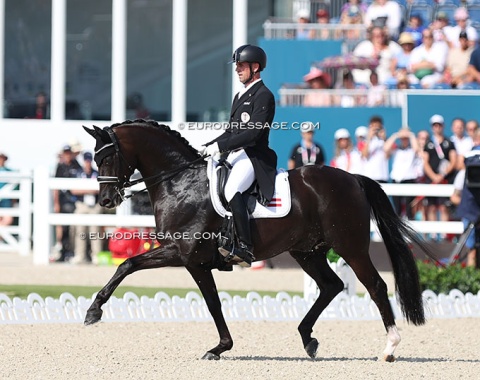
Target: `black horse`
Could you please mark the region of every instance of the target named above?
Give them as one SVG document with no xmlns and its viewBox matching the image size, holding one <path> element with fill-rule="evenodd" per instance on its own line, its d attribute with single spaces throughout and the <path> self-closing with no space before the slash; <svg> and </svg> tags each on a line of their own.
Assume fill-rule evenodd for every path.
<svg viewBox="0 0 480 380">
<path fill-rule="evenodd" d="M 384 360 L 394 361 L 394 351 L 400 341 L 388 295 L 386 285 L 373 265 L 369 255 L 370 231 L 370 216 L 375 220 L 386 246 L 393 268 L 400 305 L 406 320 L 416 325 L 425 324 L 424 311 L 416 264 L 409 246 L 411 240 L 426 249 L 415 233 L 395 213 L 385 193 L 377 183 L 369 178 L 326 166 L 322 167 L 314 165 L 296 169 L 289 172 L 292 202 L 292 209 L 286 217 L 274 219 L 256 219 L 251 221 L 256 260 L 264 260 L 288 251 L 308 275 L 312 277 L 320 289 L 320 295 L 299 325 L 298 329 L 306 352 L 312 359 L 316 356 L 318 341 L 312 337 L 312 328 L 322 312 L 345 286 L 328 264 L 326 254 L 331 247 L 349 264 L 378 307 L 387 333 L 387 344 L 384 352 Z M 219 231 L 223 220 L 214 210 L 209 196 L 206 163 L 198 153 L 178 132 L 152 121 L 134 120 L 104 128 L 84 129 L 96 139 L 95 158 L 99 168 L 99 203 L 106 208 L 114 208 L 122 202 L 124 189 L 132 184 L 129 179 L 135 168 L 141 173 L 147 186 L 155 217 L 157 231 L 166 235 L 175 233 L 188 234 Z M 99 292 L 87 312 L 85 325 L 100 321 L 102 314 L 101 308 L 124 278 L 135 271 L 170 266 L 184 266 L 192 276 L 200 289 L 216 325 L 220 339 L 219 344 L 204 354 L 203 359 L 219 359 L 222 353 L 232 348 L 233 341 L 223 315 L 212 271 L 220 265 L 216 240 L 188 239 L 175 240 L 171 238 L 160 241 L 161 246 L 122 263 L 106 286 Z"/>
</svg>

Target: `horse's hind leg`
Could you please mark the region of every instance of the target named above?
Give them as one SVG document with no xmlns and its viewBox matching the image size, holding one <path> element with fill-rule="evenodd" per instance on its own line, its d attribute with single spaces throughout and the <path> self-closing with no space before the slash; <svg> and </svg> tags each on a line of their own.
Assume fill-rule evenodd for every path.
<svg viewBox="0 0 480 380">
<path fill-rule="evenodd" d="M 323 311 L 329 304 L 343 289 L 344 285 L 341 280 L 331 268 L 327 262 L 325 250 L 319 250 L 314 252 L 302 252 L 294 251 L 290 252 L 291 256 L 297 261 L 302 268 L 316 283 L 320 290 L 319 296 L 300 324 L 298 328 L 305 349 L 308 355 L 312 358 L 316 357 L 318 346 L 318 341 L 311 336 L 313 329 L 315 323 Z"/>
<path fill-rule="evenodd" d="M 182 264 L 177 254 L 168 254 L 163 247 L 159 247 L 140 255 L 128 259 L 120 265 L 114 275 L 110 280 L 98 293 L 92 304 L 87 311 L 84 323 L 86 325 L 90 325 L 100 321 L 103 313 L 101 306 L 106 303 L 123 279 L 130 274 L 143 269 L 156 268 L 168 266 L 178 266 Z"/>
<path fill-rule="evenodd" d="M 365 286 L 371 297 L 377 306 L 381 315 L 387 334 L 387 344 L 383 353 L 385 361 L 392 362 L 395 360 L 394 356 L 394 352 L 400 342 L 401 338 L 396 327 L 393 311 L 388 298 L 387 286 L 372 263 L 367 251 L 366 257 L 359 254 L 356 255 L 354 260 L 346 260 L 347 262 L 355 273 L 360 282 Z"/>
</svg>

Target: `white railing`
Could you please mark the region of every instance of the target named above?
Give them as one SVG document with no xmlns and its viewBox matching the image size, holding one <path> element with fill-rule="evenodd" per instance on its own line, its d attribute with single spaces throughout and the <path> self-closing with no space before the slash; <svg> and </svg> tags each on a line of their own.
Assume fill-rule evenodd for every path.
<svg viewBox="0 0 480 380">
<path fill-rule="evenodd" d="M 18 223 L 4 226 L 0 226 L 0 252 L 13 251 L 18 251 L 20 255 L 25 256 L 30 253 L 31 239 L 32 188 L 32 177 L 30 173 L 5 172 L 3 170 L 0 174 L 0 183 L 6 183 L 0 189 L 0 200 L 5 199 L 12 200 L 12 207 L 0 207 L 0 217 L 6 216 L 14 218 L 18 218 Z"/>
<path fill-rule="evenodd" d="M 379 92 L 371 93 L 369 89 L 356 89 L 352 90 L 342 89 L 325 89 L 319 90 L 315 89 L 295 88 L 279 88 L 280 106 L 308 107 L 306 106 L 325 107 L 330 107 L 334 106 L 341 107 L 364 107 L 366 106 L 401 107 L 406 104 L 407 90 L 386 90 Z M 372 102 L 370 103 L 370 94 L 372 94 Z"/>
<path fill-rule="evenodd" d="M 367 28 L 362 24 L 324 24 L 312 23 L 302 24 L 294 22 L 277 22 L 273 19 L 269 19 L 263 23 L 264 33 L 265 39 L 296 39 L 299 32 L 307 34 L 309 40 L 339 40 L 345 42 L 348 46 L 347 51 L 352 51 L 354 46 L 359 42 L 367 39 Z"/>
</svg>

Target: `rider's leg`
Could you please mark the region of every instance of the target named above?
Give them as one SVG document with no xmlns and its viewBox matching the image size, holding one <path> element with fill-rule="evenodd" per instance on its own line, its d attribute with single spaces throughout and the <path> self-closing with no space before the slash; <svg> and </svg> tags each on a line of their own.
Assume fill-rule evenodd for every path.
<svg viewBox="0 0 480 380">
<path fill-rule="evenodd" d="M 219 250 L 222 255 L 227 256 L 234 250 L 233 255 L 240 259 L 246 264 L 242 263 L 239 265 L 250 266 L 252 259 L 252 252 L 253 248 L 250 230 L 249 218 L 246 205 L 241 195 L 244 192 L 251 186 L 255 178 L 252 164 L 245 152 L 242 150 L 230 154 L 227 160 L 231 163 L 232 169 L 224 190 L 225 197 L 229 204 L 232 214 L 237 235 L 239 239 L 239 246 L 235 251 L 232 247 L 220 247 Z"/>
</svg>

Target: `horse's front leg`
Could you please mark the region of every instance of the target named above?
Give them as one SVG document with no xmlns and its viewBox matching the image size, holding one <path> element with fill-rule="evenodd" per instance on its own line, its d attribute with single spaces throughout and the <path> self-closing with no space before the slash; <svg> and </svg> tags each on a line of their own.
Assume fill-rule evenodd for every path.
<svg viewBox="0 0 480 380">
<path fill-rule="evenodd" d="M 207 352 L 201 359 L 214 360 L 220 360 L 220 354 L 232 348 L 233 346 L 233 340 L 231 336 L 221 309 L 221 304 L 215 282 L 211 270 L 197 267 L 186 267 L 186 268 L 192 276 L 197 284 L 204 298 L 208 308 L 213 318 L 219 334 L 220 340 L 219 344 L 215 347 L 207 351 Z"/>
<path fill-rule="evenodd" d="M 106 303 L 116 289 L 126 276 L 139 270 L 153 268 L 172 266 L 182 266 L 182 262 L 178 254 L 175 250 L 167 250 L 163 247 L 158 247 L 141 255 L 130 258 L 125 261 L 118 267 L 116 272 L 110 280 L 98 293 L 92 304 L 87 311 L 84 323 L 86 325 L 90 325 L 100 321 L 103 313 L 101 306 Z"/>
</svg>

